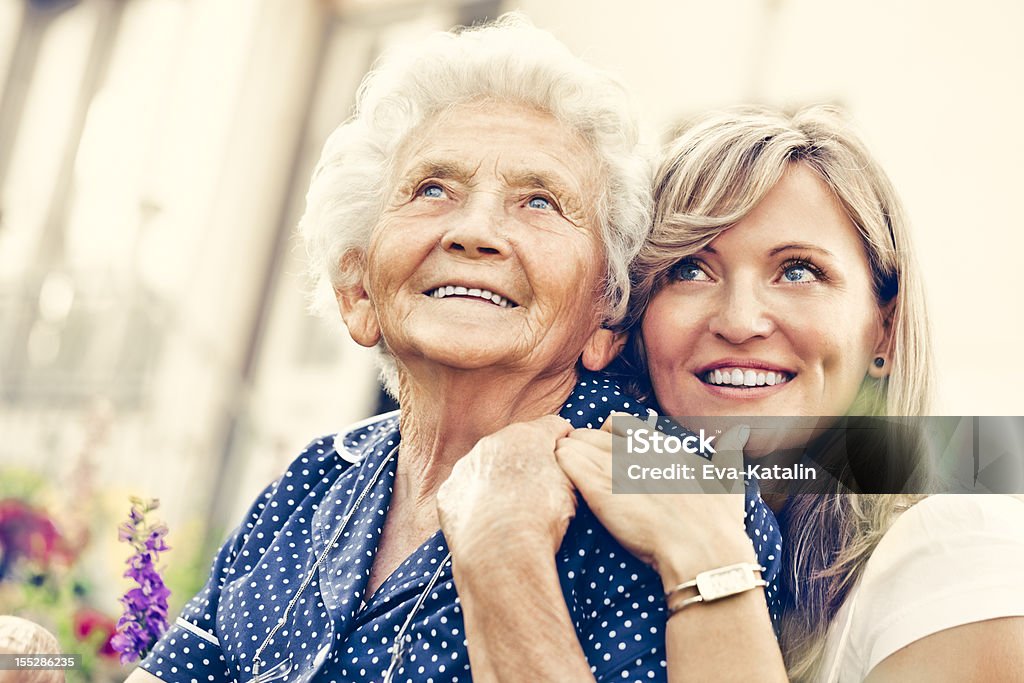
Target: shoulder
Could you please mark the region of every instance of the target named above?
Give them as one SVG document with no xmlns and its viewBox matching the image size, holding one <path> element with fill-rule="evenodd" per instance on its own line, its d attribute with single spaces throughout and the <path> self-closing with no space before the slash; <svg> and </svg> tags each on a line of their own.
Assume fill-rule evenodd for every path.
<svg viewBox="0 0 1024 683">
<path fill-rule="evenodd" d="M 398 413 L 394 412 L 375 416 L 342 429 L 336 434 L 327 435 L 311 440 L 291 462 L 283 474 L 263 491 L 253 503 L 238 530 L 237 541 L 244 543 L 257 531 L 256 538 L 261 539 L 276 532 L 289 521 L 301 524 L 309 524 L 328 492 L 354 475 L 363 461 L 390 450 L 398 440 Z"/>
<path fill-rule="evenodd" d="M 335 433 L 312 439 L 292 461 L 279 481 L 283 482 L 287 479 L 316 481 L 328 475 L 330 471 L 343 471 L 353 464 L 358 464 L 378 450 L 394 446 L 397 442 L 399 410 L 370 417 L 348 426 Z"/>
<path fill-rule="evenodd" d="M 957 495 L 946 494 L 931 496 L 917 503 L 899 517 L 885 535 L 874 552 L 869 566 L 873 573 L 884 571 L 891 565 L 902 566 L 908 562 L 916 564 L 941 560 L 958 564 L 982 553 L 998 549 L 1024 549 L 1024 501 L 1007 495 Z"/>
<path fill-rule="evenodd" d="M 351 463 L 359 463 L 376 448 L 388 445 L 386 441 L 391 440 L 393 446 L 398 432 L 400 412 L 396 410 L 371 417 L 348 426 L 329 438 L 334 453 L 341 459 Z"/>
<path fill-rule="evenodd" d="M 1024 616 L 1024 592 L 1020 584 L 1020 568 L 1024 563 L 1024 502 L 1006 495 L 935 495 L 916 504 L 898 518 L 876 548 L 853 595 L 850 646 L 860 660 L 865 673 L 894 652 L 926 636 L 960 625 L 1009 616 Z"/>
<path fill-rule="evenodd" d="M 1024 559 L 1024 502 L 1011 496 L 999 495 L 935 495 L 921 501 L 900 516 L 885 535 L 870 559 L 864 574 L 862 590 L 887 593 L 905 603 L 921 593 L 937 591 L 952 593 L 965 590 L 972 585 L 984 583 L 978 577 L 1012 576 L 1016 573 L 1012 566 Z"/>
<path fill-rule="evenodd" d="M 1002 494 L 940 494 L 927 497 L 911 507 L 894 524 L 894 530 L 901 525 L 937 523 L 953 528 L 987 528 L 991 527 L 998 528 L 1006 522 L 1019 522 L 1024 519 L 1024 499 Z"/>
<path fill-rule="evenodd" d="M 622 412 L 645 417 L 654 412 L 627 392 L 611 377 L 605 374 L 586 371 L 581 373 L 577 383 L 563 405 L 559 415 L 567 420 L 576 428 L 600 428 L 611 411 Z"/>
</svg>

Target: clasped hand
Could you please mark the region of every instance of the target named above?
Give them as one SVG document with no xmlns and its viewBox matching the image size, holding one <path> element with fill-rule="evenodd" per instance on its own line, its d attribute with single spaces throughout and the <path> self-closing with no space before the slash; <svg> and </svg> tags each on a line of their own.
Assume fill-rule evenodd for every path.
<svg viewBox="0 0 1024 683">
<path fill-rule="evenodd" d="M 612 494 L 612 455 L 613 433 L 624 435 L 627 429 L 651 429 L 646 423 L 625 414 L 616 414 L 599 429 L 572 429 L 568 422 L 554 415 L 511 425 L 483 439 L 459 462 L 436 496 L 440 520 L 450 548 L 456 558 L 498 557 L 524 546 L 555 554 L 577 507 L 576 491 L 617 541 L 667 579 L 667 567 L 672 564 L 674 573 L 706 570 L 723 546 L 753 557 L 753 550 L 743 530 L 743 482 L 697 480 L 680 483 L 679 494 Z M 737 426 L 719 437 L 713 463 L 720 468 L 741 468 L 747 429 Z M 679 454 L 698 468 L 709 461 L 699 455 Z"/>
</svg>

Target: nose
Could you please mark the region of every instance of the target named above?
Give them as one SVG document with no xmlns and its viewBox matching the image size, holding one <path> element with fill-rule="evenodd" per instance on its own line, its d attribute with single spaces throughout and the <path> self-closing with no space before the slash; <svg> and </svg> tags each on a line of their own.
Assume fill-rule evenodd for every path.
<svg viewBox="0 0 1024 683">
<path fill-rule="evenodd" d="M 496 197 L 478 196 L 471 200 L 458 212 L 450 217 L 450 222 L 441 239 L 441 246 L 445 251 L 458 253 L 471 259 L 500 257 L 509 253 L 509 246 L 502 229 L 505 211 Z"/>
<path fill-rule="evenodd" d="M 744 284 L 734 282 L 727 290 L 717 310 L 709 319 L 709 331 L 717 337 L 733 344 L 741 344 L 759 338 L 768 338 L 775 331 L 775 322 L 761 292 L 748 283 Z"/>
</svg>

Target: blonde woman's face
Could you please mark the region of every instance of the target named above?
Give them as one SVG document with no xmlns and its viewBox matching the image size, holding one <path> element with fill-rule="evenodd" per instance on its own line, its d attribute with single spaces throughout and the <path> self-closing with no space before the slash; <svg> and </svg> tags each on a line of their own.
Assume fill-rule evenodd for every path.
<svg viewBox="0 0 1024 683">
<path fill-rule="evenodd" d="M 668 414 L 684 416 L 841 416 L 851 407 L 875 354 L 886 346 L 883 316 L 875 298 L 867 256 L 857 231 L 825 184 L 812 170 L 800 164 L 792 166 L 752 212 L 709 244 L 707 248 L 676 264 L 667 283 L 653 298 L 641 325 L 652 383 L 658 401 Z"/>
</svg>

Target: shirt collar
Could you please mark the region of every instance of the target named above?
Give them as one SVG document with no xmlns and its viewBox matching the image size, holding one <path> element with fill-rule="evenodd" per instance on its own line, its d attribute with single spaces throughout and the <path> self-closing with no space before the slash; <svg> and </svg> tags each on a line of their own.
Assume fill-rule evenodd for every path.
<svg viewBox="0 0 1024 683">
<path fill-rule="evenodd" d="M 570 422 L 574 428 L 600 428 L 608 414 L 612 411 L 643 415 L 652 411 L 629 395 L 612 379 L 599 373 L 583 371 L 559 414 Z M 359 464 L 385 440 L 394 436 L 398 429 L 400 411 L 396 410 L 369 418 L 350 426 L 336 435 L 334 439 L 334 447 L 340 459 L 353 464 Z"/>
</svg>

